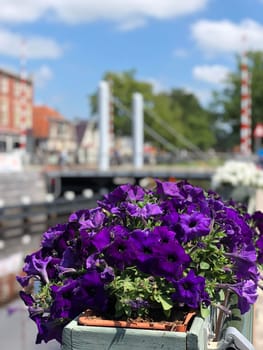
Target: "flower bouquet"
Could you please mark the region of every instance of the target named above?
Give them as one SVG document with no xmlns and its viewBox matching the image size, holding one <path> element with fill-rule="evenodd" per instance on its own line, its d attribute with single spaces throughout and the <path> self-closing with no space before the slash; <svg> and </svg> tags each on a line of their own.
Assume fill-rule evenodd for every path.
<svg viewBox="0 0 263 350">
<path fill-rule="evenodd" d="M 217 193 L 204 190 L 185 181 L 175 183 L 156 180 L 155 188 L 150 189 L 128 184 L 117 187 L 99 201 L 97 208 L 80 210 L 70 215 L 66 223 L 56 225 L 43 234 L 40 249 L 25 258 L 24 275 L 16 277 L 24 289 L 19 293 L 28 308 L 30 318 L 37 324 L 38 331 L 36 343 L 47 342 L 54 338 L 61 343 L 63 326 L 86 310 L 107 319 L 123 320 L 140 318 L 153 321 L 175 319 L 177 311 L 195 310 L 199 315 L 206 316 L 211 305 L 227 312 L 226 303 L 226 296 L 232 293 L 236 294 L 239 308 L 242 314 L 248 311 L 257 298 L 257 288 L 260 281 L 259 265 L 263 262 L 263 213 L 248 214 L 245 207 L 232 201 L 224 202 Z"/>
</svg>

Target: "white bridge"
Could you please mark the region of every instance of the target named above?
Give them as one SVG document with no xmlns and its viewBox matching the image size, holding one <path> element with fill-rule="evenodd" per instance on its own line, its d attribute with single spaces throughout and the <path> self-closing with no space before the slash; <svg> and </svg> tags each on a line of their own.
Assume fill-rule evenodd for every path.
<svg viewBox="0 0 263 350">
<path fill-rule="evenodd" d="M 110 165 L 110 158 L 113 134 L 112 125 L 113 124 L 112 105 L 114 105 L 121 110 L 124 110 L 127 115 L 131 118 L 132 124 L 133 165 L 134 169 L 139 169 L 143 168 L 144 158 L 144 131 L 152 138 L 156 140 L 165 148 L 173 153 L 178 153 L 179 149 L 173 144 L 160 135 L 158 132 L 145 123 L 144 118 L 144 113 L 147 113 L 147 116 L 151 117 L 155 122 L 175 139 L 179 140 L 185 147 L 201 159 L 206 159 L 202 151 L 195 145 L 176 130 L 165 122 L 162 118 L 152 111 L 144 107 L 143 94 L 136 92 L 132 94 L 131 111 L 124 106 L 121 101 L 111 95 L 110 90 L 110 84 L 106 81 L 101 81 L 99 85 L 98 96 L 98 114 L 99 136 L 99 154 L 98 169 L 102 171 L 108 170 Z"/>
</svg>

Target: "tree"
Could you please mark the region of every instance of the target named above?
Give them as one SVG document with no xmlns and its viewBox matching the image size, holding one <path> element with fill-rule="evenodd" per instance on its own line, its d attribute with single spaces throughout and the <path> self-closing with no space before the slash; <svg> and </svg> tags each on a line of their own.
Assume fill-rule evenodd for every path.
<svg viewBox="0 0 263 350">
<path fill-rule="evenodd" d="M 102 79 L 110 81 L 111 91 L 117 103 L 113 106 L 114 122 L 114 127 L 116 135 L 131 135 L 131 112 L 132 94 L 138 92 L 142 94 L 144 99 L 144 109 L 145 107 L 144 122 L 169 143 L 179 148 L 191 148 L 191 146 L 205 150 L 211 147 L 214 143 L 214 138 L 211 129 L 211 125 L 210 114 L 200 104 L 196 97 L 192 94 L 179 89 L 174 89 L 168 92 L 163 92 L 157 94 L 153 92 L 153 87 L 150 83 L 136 80 L 135 77 L 135 71 L 131 70 L 126 72 L 121 73 L 107 72 Z M 92 112 L 96 114 L 97 104 L 97 97 L 95 92 L 90 98 Z M 152 140 L 154 139 L 145 132 L 145 140 L 153 142 L 157 146 L 161 148 L 164 146 L 157 140 Z"/>
<path fill-rule="evenodd" d="M 158 126 L 153 122 L 152 126 L 156 128 L 168 141 L 174 144 L 179 148 L 198 148 L 205 150 L 211 147 L 214 143 L 214 139 L 210 125 L 210 115 L 200 104 L 196 97 L 192 94 L 180 89 L 172 89 L 171 92 L 161 93 L 154 96 L 154 103 L 152 107 L 156 114 L 162 117 L 164 123 L 170 126 L 170 132 L 161 128 L 160 125 Z"/>
<path fill-rule="evenodd" d="M 153 100 L 153 95 L 152 84 L 145 82 L 135 80 L 135 70 L 131 70 L 120 73 L 109 72 L 105 73 L 103 79 L 110 83 L 111 90 L 111 94 L 116 98 L 117 102 L 113 105 L 114 125 L 114 129 L 117 135 L 131 135 L 131 121 L 130 117 L 132 96 L 134 92 L 138 92 L 142 94 L 144 98 L 144 101 L 146 104 Z M 97 112 L 97 94 L 95 93 L 90 97 L 91 107 L 92 112 L 95 113 Z"/>
<path fill-rule="evenodd" d="M 218 144 L 224 144 L 229 150 L 236 146 L 239 146 L 240 142 L 240 126 L 241 84 L 241 69 L 240 64 L 241 60 L 240 56 L 237 56 L 237 67 L 236 71 L 229 74 L 226 81 L 224 88 L 221 92 L 216 91 L 213 95 L 213 101 L 210 107 L 211 111 L 216 117 L 216 122 L 214 126 L 216 135 L 217 135 Z M 263 106 L 262 102 L 263 90 L 263 52 L 248 52 L 249 66 L 249 71 L 251 78 L 252 117 L 252 130 L 254 130 L 256 124 L 262 120 L 263 114 Z M 231 131 L 223 133 L 221 128 L 217 127 L 220 125 L 224 125 L 224 124 L 229 126 Z"/>
</svg>

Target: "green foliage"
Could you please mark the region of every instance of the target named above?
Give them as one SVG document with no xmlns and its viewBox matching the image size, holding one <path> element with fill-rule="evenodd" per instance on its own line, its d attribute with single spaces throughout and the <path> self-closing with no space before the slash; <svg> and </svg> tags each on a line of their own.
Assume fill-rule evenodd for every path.
<svg viewBox="0 0 263 350">
<path fill-rule="evenodd" d="M 197 99 L 193 94 L 177 89 L 178 90 L 173 90 L 169 93 L 160 93 L 154 96 L 154 105 L 151 107 L 157 115 L 161 117 L 162 121 L 168 126 L 169 131 L 165 129 L 153 119 L 151 119 L 145 115 L 145 121 L 149 124 L 171 143 L 180 148 L 186 148 L 185 143 L 181 141 L 183 139 L 175 137 L 177 133 L 183 136 L 184 139 L 190 140 L 193 145 L 202 149 L 207 149 L 212 146 L 214 141 L 210 126 L 209 114 L 202 108 Z"/>
<path fill-rule="evenodd" d="M 131 107 L 132 95 L 135 91 L 143 94 L 146 103 L 151 102 L 153 94 L 152 90 L 152 86 L 150 83 L 138 81 L 135 78 L 135 70 L 132 70 L 121 73 L 108 72 L 104 75 L 103 79 L 110 83 L 111 90 L 111 94 L 120 101 L 124 108 L 120 108 L 115 105 L 113 106 L 114 124 L 115 133 L 118 135 L 131 135 L 131 121 L 129 115 Z M 97 98 L 96 93 L 90 97 L 91 107 L 92 112 L 95 113 L 97 110 Z"/>
<path fill-rule="evenodd" d="M 110 81 L 111 92 L 116 99 L 121 102 L 122 107 L 114 105 L 113 109 L 115 134 L 120 135 L 131 135 L 131 121 L 130 117 L 132 98 L 133 93 L 138 92 L 142 94 L 144 99 L 145 112 L 144 117 L 145 123 L 148 125 L 162 137 L 178 148 L 187 148 L 186 144 L 175 135 L 179 134 L 190 141 L 193 145 L 204 150 L 212 147 L 215 142 L 211 126 L 211 114 L 202 107 L 196 97 L 192 94 L 179 89 L 174 89 L 168 92 L 154 93 L 153 87 L 150 83 L 137 80 L 135 77 L 135 71 L 127 71 L 122 73 L 107 72 L 102 79 Z M 97 97 L 95 92 L 90 98 L 91 109 L 94 114 L 97 110 Z M 150 141 L 158 147 L 163 147 L 158 141 L 154 140 L 145 132 L 145 140 Z M 153 116 L 155 115 L 162 121 L 159 121 Z"/>
<path fill-rule="evenodd" d="M 149 310 L 157 310 L 162 313 L 168 318 L 172 311 L 173 304 L 170 296 L 174 287 L 162 278 L 148 276 L 134 267 L 130 267 L 123 271 L 111 282 L 107 288 L 112 296 L 116 297 L 115 312 L 115 317 L 120 318 L 124 316 L 133 318 L 140 317 L 144 318 L 149 316 Z M 227 257 L 225 247 L 220 243 L 226 237 L 226 233 L 221 230 L 219 226 L 215 225 L 213 230 L 210 231 L 210 234 L 189 242 L 184 246 L 185 250 L 191 257 L 191 262 L 188 270 L 195 269 L 198 275 L 206 278 L 206 289 L 211 300 L 224 301 L 225 297 L 224 292 L 216 286 L 227 283 L 235 280 L 233 269 L 233 265 Z M 207 305 L 200 305 L 200 314 L 204 317 L 207 312 Z M 143 222 L 143 226 L 152 227 L 153 223 Z M 138 228 L 135 217 L 132 222 L 132 226 Z"/>
<path fill-rule="evenodd" d="M 150 317 L 150 312 L 153 308 L 157 314 L 164 314 L 166 318 L 169 318 L 173 305 L 170 296 L 171 291 L 173 288 L 165 279 L 146 275 L 134 267 L 130 267 L 120 273 L 107 287 L 110 292 L 110 294 L 116 298 L 115 309 L 115 318 L 120 318 L 124 316 L 126 318 L 135 318 L 140 317 L 145 318 Z"/>
<path fill-rule="evenodd" d="M 218 91 L 213 93 L 213 101 L 211 105 L 211 110 L 214 114 L 216 121 L 222 123 L 226 123 L 233 129 L 228 133 L 219 129 L 215 127 L 215 131 L 217 138 L 219 147 L 224 145 L 225 150 L 230 150 L 234 147 L 239 145 L 240 141 L 240 112 L 241 98 L 240 100 L 241 82 L 240 56 L 236 56 L 237 69 L 229 75 L 225 84 L 224 89 L 220 92 Z M 256 124 L 262 121 L 263 109 L 262 101 L 263 89 L 262 80 L 263 82 L 263 52 L 248 52 L 249 64 L 249 71 L 251 78 L 252 106 L 252 130 L 254 130 Z"/>
<path fill-rule="evenodd" d="M 226 252 L 223 246 L 218 245 L 226 235 L 219 228 L 215 228 L 215 230 L 211 231 L 209 235 L 202 237 L 198 244 L 190 243 L 194 246 L 187 248 L 190 249 L 192 261 L 193 266 L 197 269 L 199 275 L 205 277 L 207 282 L 207 290 L 212 300 L 218 300 L 217 295 L 218 291 L 216 287 L 217 284 L 227 283 L 229 280 L 233 280 L 233 275 L 232 266 L 229 260 L 225 254 Z M 202 249 L 198 248 L 202 245 Z"/>
</svg>

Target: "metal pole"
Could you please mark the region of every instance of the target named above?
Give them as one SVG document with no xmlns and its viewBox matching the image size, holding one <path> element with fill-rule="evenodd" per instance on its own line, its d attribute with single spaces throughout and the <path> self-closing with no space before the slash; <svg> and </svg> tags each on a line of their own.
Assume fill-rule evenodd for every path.
<svg viewBox="0 0 263 350">
<path fill-rule="evenodd" d="M 115 157 L 115 144 L 114 125 L 114 112 L 113 93 L 113 81 L 111 80 L 108 81 L 109 87 L 109 105 L 110 103 L 109 110 L 109 115 L 110 113 L 109 120 L 109 152 L 110 156 Z"/>
<path fill-rule="evenodd" d="M 132 118 L 133 126 L 132 124 L 133 134 L 133 163 L 135 168 L 138 169 L 143 167 L 143 159 L 144 153 L 143 148 L 144 144 L 144 140 L 143 117 L 143 98 L 141 94 L 139 93 L 135 93 L 133 94 L 132 103 Z"/>
<path fill-rule="evenodd" d="M 98 100 L 99 127 L 99 170 L 103 171 L 108 170 L 109 166 L 109 154 L 110 150 L 109 143 L 109 136 L 110 114 L 110 103 L 109 84 L 105 81 L 101 81 L 99 85 Z"/>
</svg>

